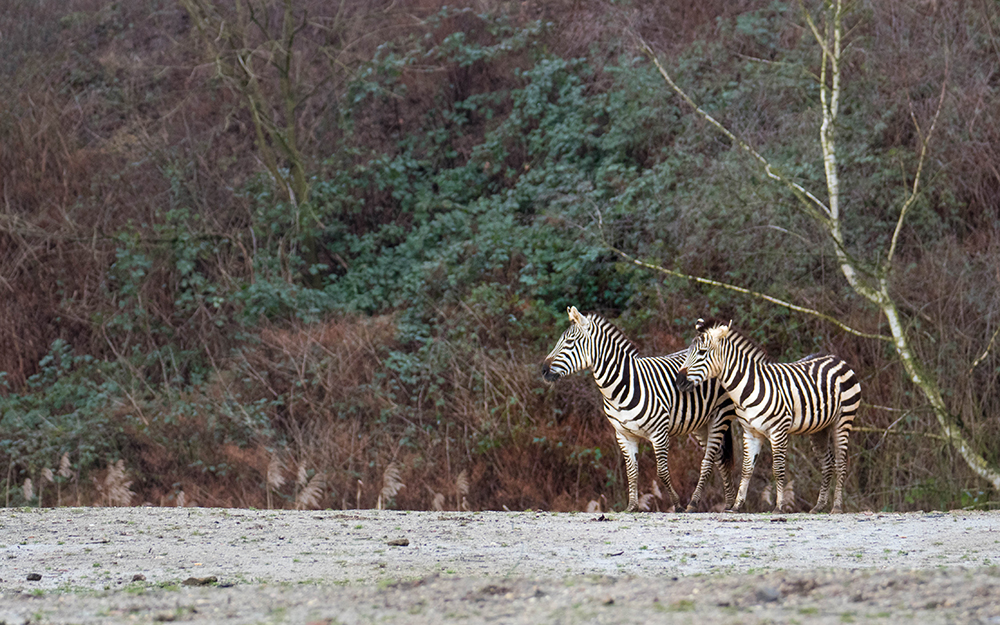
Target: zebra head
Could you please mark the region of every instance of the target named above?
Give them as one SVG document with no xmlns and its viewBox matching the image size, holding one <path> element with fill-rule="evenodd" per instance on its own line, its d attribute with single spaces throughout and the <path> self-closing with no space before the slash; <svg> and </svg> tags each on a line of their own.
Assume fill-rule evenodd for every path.
<svg viewBox="0 0 1000 625">
<path fill-rule="evenodd" d="M 593 367 L 593 339 L 591 334 L 592 324 L 590 319 L 580 314 L 574 305 L 567 309 L 571 325 L 563 334 L 553 349 L 543 361 L 542 374 L 545 380 L 551 382 L 561 377 Z"/>
<path fill-rule="evenodd" d="M 697 385 L 709 379 L 717 377 L 721 374 L 723 365 L 722 350 L 722 342 L 729 334 L 731 325 L 717 324 L 709 326 L 700 318 L 695 326 L 699 333 L 688 349 L 687 355 L 678 372 L 678 379 L 692 385 Z"/>
</svg>

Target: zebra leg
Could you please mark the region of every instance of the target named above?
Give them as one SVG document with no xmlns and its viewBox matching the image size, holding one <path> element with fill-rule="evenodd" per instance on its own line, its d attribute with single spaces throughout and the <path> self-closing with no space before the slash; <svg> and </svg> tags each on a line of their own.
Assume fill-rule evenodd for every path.
<svg viewBox="0 0 1000 625">
<path fill-rule="evenodd" d="M 744 441 L 742 475 L 739 488 L 736 499 L 731 510 L 735 512 L 739 510 L 746 501 L 749 484 L 754 468 L 756 460 L 762 448 L 763 442 L 765 438 L 764 435 L 757 432 L 744 425 Z"/>
<path fill-rule="evenodd" d="M 656 436 L 650 440 L 653 445 L 657 468 L 657 475 L 664 484 L 671 501 L 671 507 L 668 512 L 676 511 L 680 506 L 680 498 L 673 486 L 668 467 L 668 453 L 670 441 L 669 436 L 664 434 Z"/>
<path fill-rule="evenodd" d="M 715 464 L 722 478 L 725 494 L 725 508 L 729 509 L 735 500 L 736 496 L 735 469 L 735 450 L 733 441 L 735 432 L 733 422 L 722 422 L 720 429 L 720 450 Z"/>
<path fill-rule="evenodd" d="M 778 513 L 787 511 L 791 506 L 791 502 L 785 503 L 786 459 L 787 454 L 788 434 L 787 430 L 782 429 L 778 430 L 772 430 L 769 437 L 770 441 L 773 459 L 773 472 L 775 484 L 776 497 L 775 495 L 776 504 L 773 512 Z"/>
<path fill-rule="evenodd" d="M 831 428 L 826 428 L 813 434 L 811 438 L 813 452 L 818 455 L 822 454 L 822 479 L 819 496 L 816 504 L 810 511 L 810 513 L 816 513 L 821 511 L 826 505 L 829 499 L 829 491 L 834 471 L 834 453 L 832 447 L 833 442 L 831 439 Z"/>
<path fill-rule="evenodd" d="M 616 430 L 616 437 L 622 452 L 626 467 L 626 472 L 628 483 L 628 505 L 625 512 L 635 512 L 638 508 L 638 470 L 636 456 L 638 449 L 638 440 L 628 436 L 622 432 Z"/>
<path fill-rule="evenodd" d="M 835 462 L 836 478 L 836 483 L 834 495 L 834 500 L 831 513 L 841 513 L 842 509 L 843 487 L 846 480 L 847 460 L 847 451 L 848 439 L 851 429 L 852 424 L 850 420 L 842 419 L 838 424 L 836 430 L 833 435 L 831 444 L 833 448 Z"/>
<path fill-rule="evenodd" d="M 693 433 L 704 451 L 703 459 L 701 463 L 699 479 L 696 487 L 685 510 L 687 512 L 695 511 L 704 489 L 707 479 L 711 472 L 713 464 L 717 464 L 721 441 L 721 437 L 713 431 L 712 423 Z"/>
</svg>

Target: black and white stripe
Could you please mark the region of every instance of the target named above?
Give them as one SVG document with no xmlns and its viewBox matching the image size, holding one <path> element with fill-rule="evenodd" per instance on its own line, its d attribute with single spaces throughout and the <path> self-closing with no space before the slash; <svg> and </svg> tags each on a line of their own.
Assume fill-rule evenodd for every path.
<svg viewBox="0 0 1000 625">
<path fill-rule="evenodd" d="M 640 357 L 633 345 L 617 327 L 598 315 L 583 316 L 572 306 L 568 310 L 571 323 L 543 363 L 543 376 L 548 382 L 589 368 L 603 396 L 606 416 L 613 427 L 625 460 L 629 489 L 628 512 L 638 508 L 638 470 L 636 458 L 639 442 L 644 438 L 652 443 L 656 459 L 657 473 L 664 484 L 675 508 L 681 501 L 672 484 L 667 463 L 669 442 L 672 437 L 694 434 L 705 450 L 698 483 L 686 510 L 692 511 L 699 501 L 713 465 L 717 467 L 723 479 L 728 507 L 735 494 L 731 473 L 734 462 L 730 425 L 735 417 L 733 406 L 715 380 L 683 392 L 677 385 L 677 375 L 686 353 L 682 351 L 659 357 Z"/>
<path fill-rule="evenodd" d="M 822 483 L 818 500 L 811 512 L 821 511 L 828 501 L 832 476 L 837 473 L 832 512 L 841 512 L 844 482 L 846 478 L 848 437 L 860 403 L 860 385 L 854 372 L 841 358 L 831 355 L 812 355 L 792 363 L 776 363 L 769 360 L 762 350 L 728 325 L 716 324 L 710 326 L 699 319 L 699 335 L 691 345 L 680 373 L 694 385 L 717 379 L 734 403 L 744 432 L 743 469 L 739 491 L 733 509 L 738 510 L 746 500 L 748 484 L 758 455 L 765 439 L 771 444 L 776 494 L 775 512 L 785 511 L 784 493 L 786 452 L 789 434 L 810 434 L 815 452 L 823 452 Z"/>
</svg>

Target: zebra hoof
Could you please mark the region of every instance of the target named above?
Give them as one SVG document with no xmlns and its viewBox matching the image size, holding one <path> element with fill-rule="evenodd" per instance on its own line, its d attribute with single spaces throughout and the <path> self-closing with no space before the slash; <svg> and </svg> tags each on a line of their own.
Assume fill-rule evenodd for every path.
<svg viewBox="0 0 1000 625">
<path fill-rule="evenodd" d="M 691 513 L 696 512 L 696 508 L 694 504 L 689 504 L 684 510 L 684 512 L 689 513 Z"/>
</svg>

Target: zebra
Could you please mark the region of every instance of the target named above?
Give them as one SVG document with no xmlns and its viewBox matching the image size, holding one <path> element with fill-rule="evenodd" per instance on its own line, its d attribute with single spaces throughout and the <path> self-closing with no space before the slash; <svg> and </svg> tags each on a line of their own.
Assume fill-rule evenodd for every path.
<svg viewBox="0 0 1000 625">
<path fill-rule="evenodd" d="M 745 502 L 750 478 L 765 438 L 771 444 L 776 494 L 775 512 L 787 511 L 784 497 L 786 452 L 789 434 L 810 434 L 814 451 L 826 450 L 822 460 L 822 481 L 818 501 L 810 512 L 820 512 L 829 501 L 829 488 L 835 470 L 836 483 L 831 512 L 841 513 L 847 460 L 847 444 L 853 421 L 860 405 L 861 391 L 856 375 L 845 361 L 833 355 L 813 354 L 795 362 L 779 363 L 771 361 L 761 349 L 729 325 L 709 323 L 699 319 L 696 328 L 699 334 L 690 346 L 678 375 L 696 385 L 716 378 L 733 401 L 744 435 L 742 474 L 737 498 L 732 510 L 738 510 Z"/>
<path fill-rule="evenodd" d="M 685 350 L 661 357 L 640 357 L 635 347 L 618 328 L 599 315 L 581 315 L 575 306 L 567 308 L 571 324 L 545 359 L 542 369 L 543 378 L 548 382 L 589 368 L 603 396 L 604 411 L 614 430 L 625 461 L 629 492 L 627 512 L 638 510 L 638 468 L 636 458 L 639 442 L 644 438 L 652 443 L 656 460 L 657 474 L 666 487 L 673 507 L 680 505 L 680 499 L 672 484 L 667 461 L 670 438 L 693 433 L 705 450 L 698 483 L 685 510 L 693 511 L 700 500 L 705 483 L 714 465 L 718 468 L 723 480 L 727 507 L 735 496 L 733 447 L 730 426 L 735 417 L 734 406 L 715 381 L 682 392 L 676 385 L 678 371 L 685 356 Z"/>
</svg>

